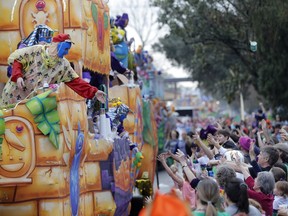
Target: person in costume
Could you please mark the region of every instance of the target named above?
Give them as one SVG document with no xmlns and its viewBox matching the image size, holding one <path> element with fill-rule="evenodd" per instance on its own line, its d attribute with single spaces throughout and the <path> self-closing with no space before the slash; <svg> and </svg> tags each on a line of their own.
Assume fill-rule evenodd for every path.
<svg viewBox="0 0 288 216">
<path fill-rule="evenodd" d="M 2 96 L 0 100 L 0 106 L 7 106 L 8 104 L 12 104 L 24 99 L 32 92 L 37 89 L 43 87 L 44 83 L 53 84 L 60 84 L 62 81 L 78 94 L 86 98 L 91 98 L 95 97 L 104 104 L 105 98 L 105 93 L 90 85 L 79 77 L 70 65 L 69 61 L 63 57 L 68 54 L 70 47 L 71 49 L 72 42 L 69 34 L 59 34 L 53 38 L 51 45 L 37 45 L 17 50 L 10 55 L 8 59 L 8 64 L 13 66 L 12 75 L 6 84 L 3 90 Z"/>
<path fill-rule="evenodd" d="M 54 32 L 49 26 L 41 24 L 42 25 L 37 25 L 27 38 L 22 39 L 17 45 L 17 49 L 21 49 L 25 47 L 31 46 L 39 44 L 44 45 L 50 43 L 51 43 Z M 9 65 L 7 68 L 7 77 L 9 77 L 10 78 L 12 74 L 12 65 Z"/>
</svg>

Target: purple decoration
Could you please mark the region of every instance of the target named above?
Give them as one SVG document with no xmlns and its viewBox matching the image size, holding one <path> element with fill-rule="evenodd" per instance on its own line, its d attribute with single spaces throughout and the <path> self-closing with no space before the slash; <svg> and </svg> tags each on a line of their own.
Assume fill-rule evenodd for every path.
<svg viewBox="0 0 288 216">
<path fill-rule="evenodd" d="M 113 159 L 114 151 L 111 151 L 113 152 L 109 155 L 108 160 L 104 161 L 100 161 L 100 166 L 102 171 L 101 174 L 102 189 L 105 190 L 109 190 L 113 191 L 112 188 L 114 186 L 113 183 L 114 179 L 113 170 Z"/>
<path fill-rule="evenodd" d="M 91 77 L 90 72 L 88 71 L 83 71 L 82 76 L 83 79 L 89 79 L 90 81 Z"/>
<path fill-rule="evenodd" d="M 122 16 L 119 16 L 119 14 L 116 18 L 115 22 L 115 26 L 119 27 L 123 29 L 126 27 L 126 22 L 129 21 L 129 18 L 127 13 L 123 13 Z"/>
<path fill-rule="evenodd" d="M 121 165 L 121 161 L 127 159 L 125 158 L 130 157 L 130 141 L 129 141 L 125 138 L 121 138 L 123 139 L 115 139 L 114 142 L 114 150 L 115 166 L 116 170 L 118 170 L 120 165 Z"/>
<path fill-rule="evenodd" d="M 114 215 L 117 216 L 121 216 L 128 215 L 128 206 L 133 196 L 132 191 L 128 190 L 129 191 L 124 191 L 117 185 L 115 185 L 115 188 L 114 199 L 117 207 Z M 123 138 L 119 139 L 115 139 L 114 142 L 114 155 L 115 167 L 117 171 L 122 161 L 126 160 L 127 157 L 130 157 L 130 146 L 131 142 L 127 139 L 126 138 Z"/>
<path fill-rule="evenodd" d="M 117 187 L 115 189 L 115 197 L 114 197 L 117 208 L 116 209 L 114 216 L 123 216 L 128 215 L 128 206 L 132 198 L 133 194 L 129 192 L 124 191 Z"/>
<path fill-rule="evenodd" d="M 21 133 L 22 132 L 24 128 L 23 125 L 17 125 L 16 127 L 16 131 L 19 133 Z"/>
<path fill-rule="evenodd" d="M 80 123 L 78 123 L 78 136 L 76 141 L 75 150 L 75 154 L 72 163 L 70 173 L 70 199 L 72 212 L 72 216 L 76 216 L 78 215 L 79 199 L 80 195 L 79 176 L 79 170 L 81 154 L 83 149 L 84 139 L 84 134 L 81 132 L 80 127 Z"/>
<path fill-rule="evenodd" d="M 113 176 L 113 168 L 114 166 L 116 170 L 118 170 L 121 164 L 121 162 L 125 160 L 130 157 L 131 149 L 130 151 L 130 146 L 131 142 L 126 138 L 122 137 L 124 138 L 115 139 L 114 142 L 114 148 L 113 152 L 109 155 L 108 160 L 104 161 L 100 161 L 101 175 L 102 189 L 105 190 L 109 190 L 112 192 L 116 206 L 117 207 L 114 215 L 117 216 L 127 216 L 128 214 L 128 206 L 131 200 L 133 195 L 132 190 L 130 190 L 130 188 L 126 191 L 125 191 L 119 188 L 121 187 L 115 183 L 115 176 Z M 132 179 L 134 180 L 132 175 Z"/>
</svg>

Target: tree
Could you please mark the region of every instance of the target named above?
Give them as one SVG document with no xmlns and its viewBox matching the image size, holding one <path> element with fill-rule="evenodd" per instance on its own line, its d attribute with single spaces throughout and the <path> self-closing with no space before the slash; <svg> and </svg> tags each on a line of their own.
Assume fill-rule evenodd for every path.
<svg viewBox="0 0 288 216">
<path fill-rule="evenodd" d="M 224 96 L 228 102 L 231 102 L 239 92 L 247 90 L 249 85 L 253 85 L 259 94 L 264 96 L 273 108 L 280 106 L 288 108 L 288 94 L 285 89 L 288 83 L 288 79 L 284 79 L 287 74 L 287 70 L 288 62 L 284 60 L 287 59 L 287 37 L 283 37 L 288 34 L 287 21 L 287 15 L 286 10 L 288 2 L 284 0 L 277 0 L 273 1 L 265 0 L 209 0 L 205 1 L 195 0 L 152 0 L 153 4 L 160 8 L 159 21 L 164 25 L 168 25 L 170 29 L 169 34 L 162 38 L 158 44 L 154 46 L 157 49 L 165 52 L 167 57 L 188 69 L 195 80 L 199 82 L 201 87 L 212 93 Z M 250 41 L 258 41 L 258 48 L 257 52 L 250 51 Z"/>
<path fill-rule="evenodd" d="M 128 13 L 129 17 L 129 24 L 128 26 L 132 28 L 137 34 L 138 35 L 141 42 L 142 47 L 145 47 L 146 45 L 150 45 L 155 42 L 155 39 L 160 35 L 157 31 L 158 28 L 159 30 L 159 24 L 157 18 L 157 8 L 152 6 L 149 4 L 149 0 L 135 0 L 131 1 L 128 1 L 118 2 L 119 5 L 121 2 L 121 7 L 120 7 L 114 11 L 118 13 L 123 12 Z"/>
</svg>

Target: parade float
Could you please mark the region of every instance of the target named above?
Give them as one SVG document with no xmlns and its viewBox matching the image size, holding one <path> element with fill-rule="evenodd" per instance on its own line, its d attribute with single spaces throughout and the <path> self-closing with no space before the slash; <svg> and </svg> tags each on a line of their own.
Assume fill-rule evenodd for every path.
<svg viewBox="0 0 288 216">
<path fill-rule="evenodd" d="M 157 153 L 157 138 L 153 115 L 153 108 L 149 101 L 142 101 L 141 91 L 138 86 L 115 86 L 107 91 L 109 99 L 116 98 L 121 99 L 119 104 L 108 104 L 102 108 L 97 124 L 99 130 L 94 131 L 89 128 L 89 119 L 86 101 L 63 83 L 53 89 L 49 88 L 39 88 L 34 96 L 7 107 L 1 107 L 0 112 L 0 216 L 65 215 L 128 215 L 136 179 L 141 184 L 143 175 L 145 181 L 153 184 L 155 169 L 155 157 Z M 0 82 L 5 83 L 8 79 L 6 75 L 7 71 L 7 58 L 16 48 L 19 41 L 30 34 L 36 25 L 44 24 L 60 33 L 66 33 L 70 34 L 74 44 L 66 58 L 73 63 L 75 70 L 81 78 L 83 68 L 108 76 L 110 69 L 110 41 L 109 8 L 103 0 L 85 0 L 81 1 L 67 0 L 33 0 L 11 1 L 1 0 L 0 40 L 1 44 L 0 63 Z M 130 112 L 124 112 L 125 116 L 123 123 L 126 133 L 120 136 L 111 130 L 111 125 L 119 125 L 117 118 L 122 104 L 127 106 Z M 107 120 L 108 112 L 114 116 Z"/>
</svg>

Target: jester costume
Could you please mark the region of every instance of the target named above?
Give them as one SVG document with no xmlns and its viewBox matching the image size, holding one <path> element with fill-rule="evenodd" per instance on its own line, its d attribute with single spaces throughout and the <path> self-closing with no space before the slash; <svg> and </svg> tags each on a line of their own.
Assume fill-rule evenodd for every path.
<svg viewBox="0 0 288 216">
<path fill-rule="evenodd" d="M 72 44 L 67 39 L 71 37 L 66 34 L 60 34 L 53 38 L 53 43 L 50 45 L 37 45 L 17 50 L 10 55 L 8 59 L 8 63 L 9 65 L 13 64 L 13 68 L 12 75 L 6 84 L 3 90 L 2 96 L 0 100 L 0 106 L 7 106 L 8 104 L 12 104 L 24 99 L 32 92 L 37 89 L 43 87 L 44 83 L 53 84 L 59 84 L 63 82 L 71 88 L 77 93 L 83 97 L 88 98 L 93 98 L 98 89 L 90 85 L 86 82 L 79 78 L 77 74 L 70 65 L 69 61 L 62 57 L 67 54 Z M 20 89 L 17 84 L 18 78 L 23 78 L 24 85 L 23 89 Z"/>
</svg>

